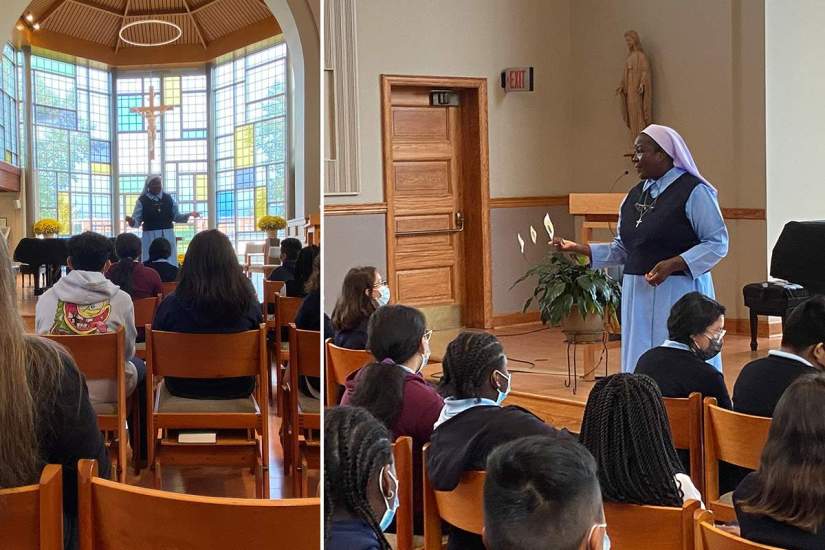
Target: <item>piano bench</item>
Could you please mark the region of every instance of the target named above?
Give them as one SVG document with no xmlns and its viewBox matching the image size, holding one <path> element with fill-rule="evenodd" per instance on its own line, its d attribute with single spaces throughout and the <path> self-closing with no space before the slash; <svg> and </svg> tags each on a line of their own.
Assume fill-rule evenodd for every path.
<svg viewBox="0 0 825 550">
<path fill-rule="evenodd" d="M 752 351 L 756 351 L 758 347 L 757 339 L 758 315 L 773 316 L 781 317 L 783 329 L 787 315 L 798 305 L 808 299 L 811 295 L 809 291 L 799 285 L 780 282 L 763 282 L 747 284 L 743 289 L 744 301 L 750 312 L 750 331 L 751 339 L 750 346 Z"/>
</svg>

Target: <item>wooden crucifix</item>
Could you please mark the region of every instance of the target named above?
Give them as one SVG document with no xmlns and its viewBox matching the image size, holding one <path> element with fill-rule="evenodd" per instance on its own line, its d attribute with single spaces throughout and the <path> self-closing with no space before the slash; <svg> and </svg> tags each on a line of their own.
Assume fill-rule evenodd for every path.
<svg viewBox="0 0 825 550">
<path fill-rule="evenodd" d="M 162 116 L 165 112 L 170 111 L 175 107 L 161 104 L 156 106 L 154 102 L 154 87 L 150 85 L 149 92 L 149 105 L 145 107 L 135 107 L 130 109 L 130 112 L 138 113 L 147 119 L 148 146 L 149 158 L 150 161 L 155 159 L 155 140 L 157 131 L 156 122 L 158 116 Z"/>
</svg>

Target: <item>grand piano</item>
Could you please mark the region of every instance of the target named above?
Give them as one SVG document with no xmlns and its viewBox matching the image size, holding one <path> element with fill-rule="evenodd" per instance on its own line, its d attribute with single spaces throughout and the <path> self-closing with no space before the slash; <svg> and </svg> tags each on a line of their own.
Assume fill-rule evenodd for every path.
<svg viewBox="0 0 825 550">
<path fill-rule="evenodd" d="M 26 264 L 26 271 L 34 274 L 34 295 L 39 295 L 60 279 L 62 265 L 66 265 L 67 255 L 67 243 L 68 239 L 60 238 L 41 239 L 35 238 L 25 238 L 20 240 L 13 254 L 14 261 Z M 45 268 L 45 287 L 41 287 L 41 268 Z"/>
</svg>

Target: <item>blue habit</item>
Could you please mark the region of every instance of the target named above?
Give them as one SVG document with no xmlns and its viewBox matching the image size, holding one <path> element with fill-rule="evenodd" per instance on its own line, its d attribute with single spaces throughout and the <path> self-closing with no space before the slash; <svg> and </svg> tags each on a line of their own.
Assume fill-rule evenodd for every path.
<svg viewBox="0 0 825 550">
<path fill-rule="evenodd" d="M 690 292 L 697 291 L 714 298 L 715 294 L 710 270 L 728 253 L 729 238 L 715 192 L 709 185 L 699 184 L 691 193 L 685 206 L 686 214 L 700 242 L 680 255 L 688 266 L 689 276 L 669 276 L 659 287 L 653 287 L 640 275 L 624 274 L 622 282 L 622 353 L 621 372 L 633 372 L 640 356 L 651 348 L 659 346 L 668 339 L 667 321 L 671 308 L 681 297 Z M 624 265 L 628 256 L 620 237 L 619 228 L 622 222 L 621 215 L 614 240 L 607 244 L 591 244 L 593 269 Z M 674 167 L 659 179 L 645 181 L 643 189 L 650 190 L 650 197 L 655 198 L 683 174 L 684 170 Z M 722 372 L 721 353 L 708 362 L 718 370 Z"/>
<path fill-rule="evenodd" d="M 142 255 L 141 262 L 146 262 L 149 258 L 149 248 L 153 240 L 161 237 L 165 238 L 170 242 L 172 252 L 170 256 L 166 261 L 171 264 L 177 266 L 178 264 L 177 253 L 176 236 L 173 228 L 157 230 L 143 230 L 141 239 L 142 241 Z M 179 209 L 179 205 L 171 194 L 173 206 L 173 222 L 178 223 L 184 223 L 188 222 L 189 214 L 180 214 Z M 132 215 L 134 222 L 133 227 L 139 227 L 143 220 L 143 204 L 138 199 Z M 162 191 L 158 196 L 147 192 L 144 194 L 151 200 L 156 201 L 160 201 L 163 195 Z"/>
</svg>

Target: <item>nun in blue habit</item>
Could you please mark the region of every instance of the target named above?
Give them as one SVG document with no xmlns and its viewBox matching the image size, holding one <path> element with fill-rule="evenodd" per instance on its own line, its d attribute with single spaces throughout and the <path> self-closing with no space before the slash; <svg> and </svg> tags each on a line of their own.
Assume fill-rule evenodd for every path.
<svg viewBox="0 0 825 550">
<path fill-rule="evenodd" d="M 553 239 L 558 250 L 574 252 L 589 256 L 593 268 L 623 266 L 622 297 L 622 372 L 634 372 L 639 357 L 649 349 L 663 344 L 668 338 L 667 321 L 672 305 L 688 292 L 697 291 L 712 298 L 716 297 L 710 272 L 728 252 L 729 237 L 718 202 L 717 191 L 700 173 L 682 137 L 672 128 L 651 124 L 635 139 L 632 159 L 641 180 L 628 194 L 621 205 L 616 238 L 609 244 L 580 244 L 560 238 Z M 721 372 L 721 354 L 707 361 Z"/>
<path fill-rule="evenodd" d="M 195 211 L 181 215 L 176 199 L 163 191 L 161 176 L 155 175 L 147 177 L 143 191 L 137 201 L 132 215 L 125 218 L 130 227 L 142 227 L 142 255 L 141 262 L 147 261 L 149 257 L 149 247 L 155 239 L 162 237 L 168 240 L 171 246 L 172 253 L 167 261 L 174 266 L 178 265 L 174 223 L 187 223 L 190 217 L 197 218 L 201 215 Z"/>
</svg>

